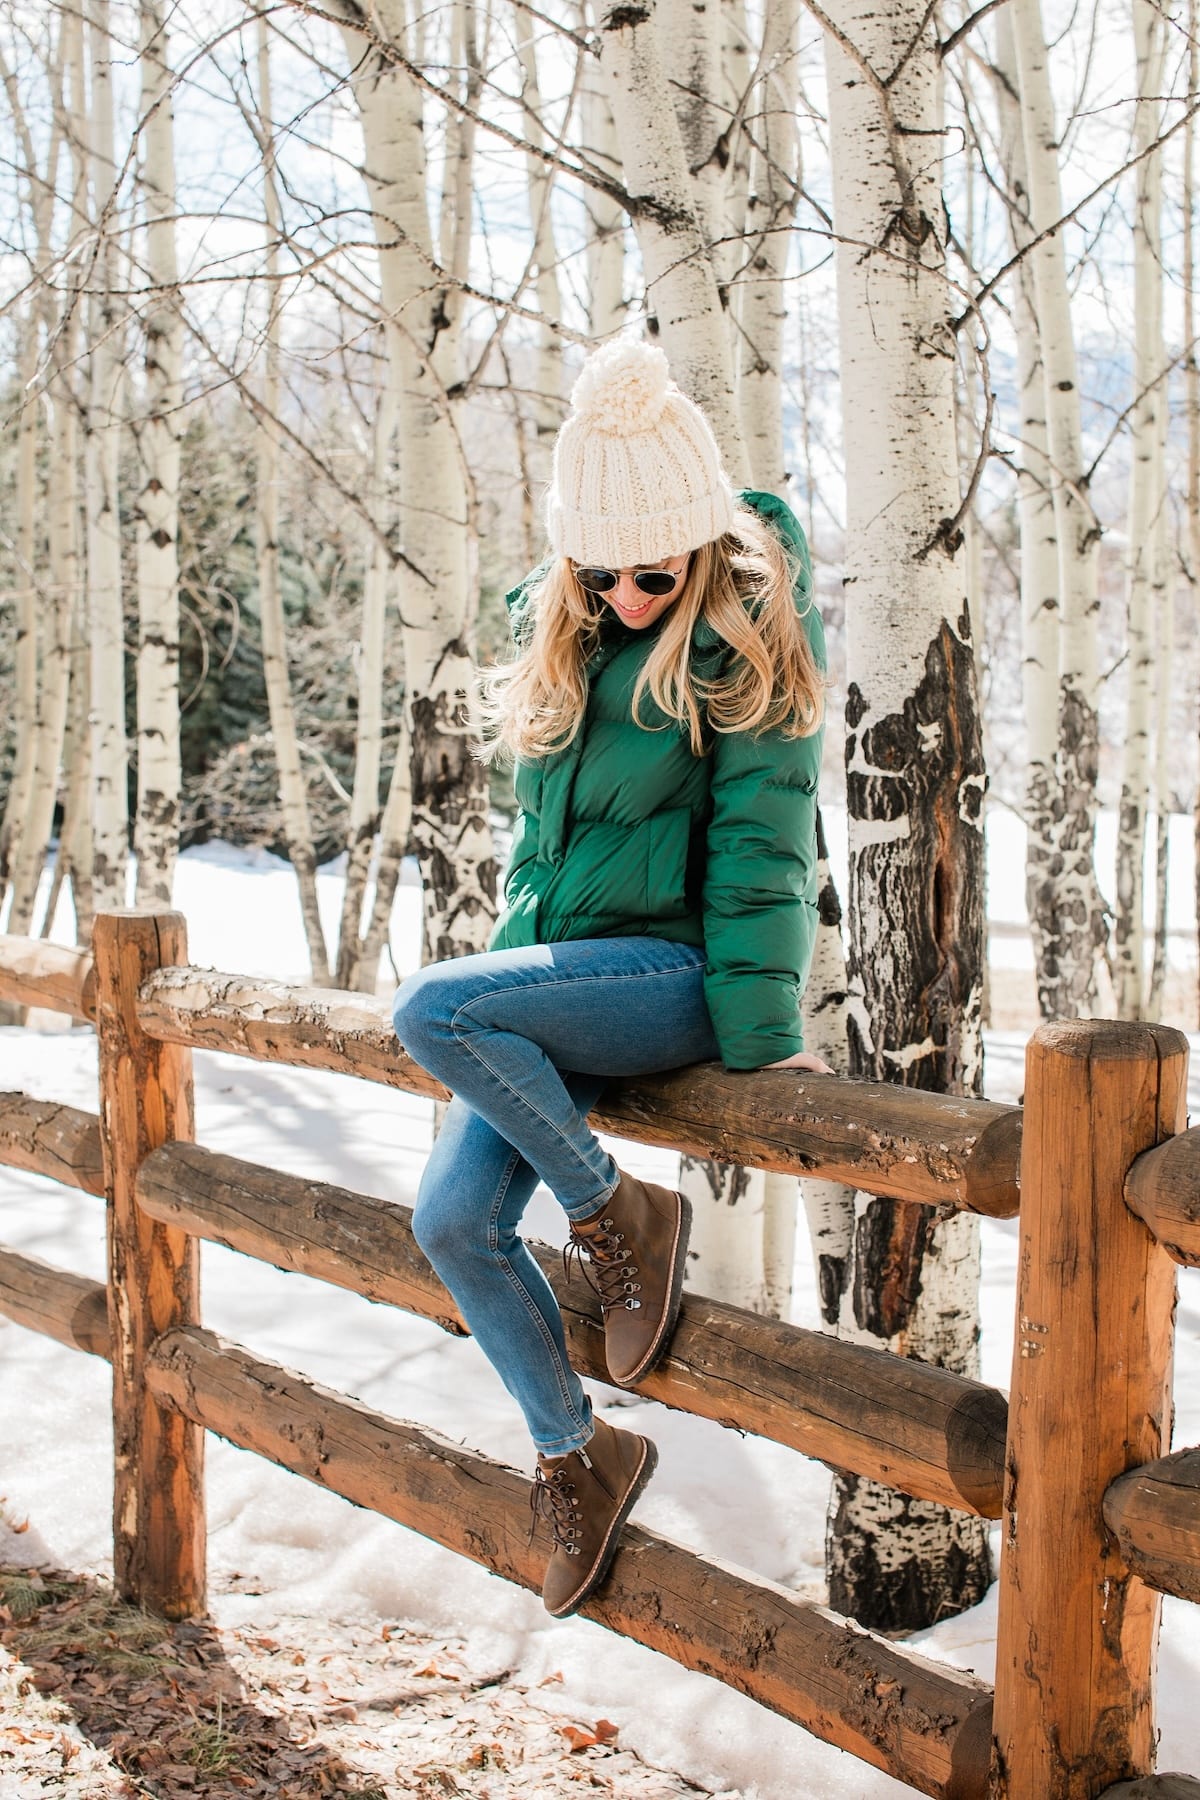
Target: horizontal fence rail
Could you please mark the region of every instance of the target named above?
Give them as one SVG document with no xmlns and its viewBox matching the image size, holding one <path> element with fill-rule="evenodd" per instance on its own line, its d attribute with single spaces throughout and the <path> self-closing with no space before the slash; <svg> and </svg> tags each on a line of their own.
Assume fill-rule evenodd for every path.
<svg viewBox="0 0 1200 1800">
<path fill-rule="evenodd" d="M 58 1103 L 35 1100 L 22 1093 L 0 1093 L 0 1164 L 43 1175 L 102 1198 L 105 1192 L 98 1115 Z"/>
<path fill-rule="evenodd" d="M 109 1361 L 111 1357 L 106 1286 L 4 1246 L 0 1246 L 0 1312 L 16 1323 L 47 1336 L 70 1348 L 76 1348 Z"/>
<path fill-rule="evenodd" d="M 714 1064 L 608 1086 L 592 1121 L 617 1135 L 782 1172 L 838 1180 L 901 1200 L 1006 1217 L 1016 1213 L 1025 1157 L 1012 1403 L 982 1383 L 688 1294 L 666 1359 L 638 1388 L 644 1397 L 757 1434 L 939 1503 L 1004 1519 L 996 1690 L 879 1638 L 773 1584 L 628 1526 L 610 1576 L 582 1610 L 601 1623 L 717 1678 L 921 1791 L 955 1800 L 1200 1800 L 1200 1781 L 1153 1772 L 1153 1661 L 1159 1592 L 1200 1600 L 1200 1449 L 1166 1454 L 1175 1262 L 1200 1263 L 1200 1134 L 1181 1131 L 1187 1043 L 1167 1028 L 1077 1021 L 1041 1029 L 1028 1049 L 1028 1125 L 1023 1110 L 787 1071 L 729 1074 Z M 398 1049 L 383 1001 L 192 968 L 179 915 L 115 913 L 96 920 L 96 965 L 87 954 L 0 936 L 0 996 L 95 1020 L 100 1038 L 101 1113 L 0 1094 L 0 1161 L 108 1198 L 110 1261 L 108 1286 L 0 1247 L 0 1313 L 114 1365 L 115 1548 L 120 1591 L 175 1616 L 204 1607 L 203 1431 L 210 1430 L 531 1588 L 540 1586 L 545 1550 L 528 1542 L 529 1482 L 516 1472 L 213 1337 L 196 1317 L 196 1245 L 200 1237 L 413 1312 L 458 1335 L 464 1324 L 413 1240 L 410 1209 L 208 1151 L 192 1142 L 190 1050 L 202 1048 L 348 1073 L 437 1098 L 445 1091 Z M 607 1377 L 598 1301 L 584 1283 L 565 1284 L 558 1253 L 531 1245 L 556 1289 L 572 1357 L 583 1374 Z"/>
<path fill-rule="evenodd" d="M 1143 1582 L 1161 1592 L 1200 1603 L 1200 1448 L 1189 1448 L 1141 1466 L 1119 1477 L 1107 1490 L 1104 1499 L 1104 1519 L 1120 1545 L 1124 1560 Z"/>
<path fill-rule="evenodd" d="M 15 1004 L 61 1012 L 94 1023 L 96 1014 L 94 961 L 91 952 L 51 944 L 36 939 L 0 934 L 0 997 Z"/>
<path fill-rule="evenodd" d="M 609 1084 L 591 1122 L 615 1134 L 701 1156 L 798 1176 L 818 1176 L 903 1200 L 943 1205 L 1006 1218 L 1019 1208 L 1020 1108 L 793 1071 L 727 1072 L 714 1063 L 672 1073 Z M 260 1060 L 352 1074 L 432 1098 L 448 1098 L 445 1088 L 399 1049 L 385 1000 L 188 967 L 162 969 L 144 983 L 138 1008 L 139 1026 L 149 1038 L 195 1049 L 226 1051 Z"/>
<path fill-rule="evenodd" d="M 1132 1165 L 1125 1179 L 1125 1203 L 1140 1217 L 1171 1256 L 1181 1264 L 1200 1267 L 1200 1128 L 1183 1132 L 1141 1155 Z"/>
<path fill-rule="evenodd" d="M 866 1475 L 920 1497 L 991 1517 L 1000 1517 L 1007 1406 L 999 1391 L 949 1372 L 687 1293 L 668 1356 L 637 1388 L 648 1398 L 790 1446 L 812 1457 Z M 150 1216 L 236 1250 L 331 1282 L 420 1315 L 453 1332 L 465 1330 L 450 1298 L 413 1239 L 410 1209 L 210 1152 L 194 1144 L 175 1143 L 153 1152 L 140 1166 L 137 1189 L 138 1202 Z M 581 1374 L 608 1381 L 599 1301 L 584 1281 L 565 1282 L 558 1252 L 532 1245 L 561 1305 L 571 1358 Z"/>
<path fill-rule="evenodd" d="M 722 1681 L 921 1791 L 950 1800 L 984 1800 L 991 1729 L 991 1692 L 979 1681 L 862 1630 L 775 1584 L 711 1561 L 634 1526 L 626 1526 L 610 1578 L 580 1611 L 620 1633 Z M 528 1540 L 530 1480 L 514 1471 L 430 1432 L 380 1414 L 195 1327 L 167 1334 L 154 1348 L 146 1376 L 159 1397 L 197 1423 L 374 1512 L 390 1517 L 526 1588 L 540 1590 L 546 1552 Z"/>
</svg>

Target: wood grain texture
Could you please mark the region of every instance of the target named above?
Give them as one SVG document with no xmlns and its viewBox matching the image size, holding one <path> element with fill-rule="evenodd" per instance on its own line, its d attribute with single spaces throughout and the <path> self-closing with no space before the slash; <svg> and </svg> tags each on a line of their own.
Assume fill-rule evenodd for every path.
<svg viewBox="0 0 1200 1800">
<path fill-rule="evenodd" d="M 583 1609 L 585 1616 L 722 1681 L 923 1792 L 950 1800 L 981 1800 L 986 1779 L 991 1693 L 973 1677 L 930 1662 L 896 1644 L 872 1635 L 775 1585 L 629 1526 L 608 1580 Z M 400 1522 L 522 1586 L 539 1590 L 549 1543 L 540 1535 L 528 1543 L 529 1481 L 516 1472 L 413 1425 L 392 1420 L 196 1328 L 171 1332 L 154 1348 L 147 1376 L 159 1397 L 210 1429 L 363 1506 Z"/>
<path fill-rule="evenodd" d="M 98 1115 L 57 1103 L 33 1099 L 22 1093 L 0 1093 L 0 1164 L 53 1178 L 61 1183 L 101 1197 L 105 1191 Z"/>
<path fill-rule="evenodd" d="M 1133 1212 L 1144 1221 L 1173 1259 L 1184 1265 L 1200 1266 L 1200 1128 L 1188 1130 L 1138 1157 L 1128 1172 L 1124 1199 Z"/>
<path fill-rule="evenodd" d="M 13 1003 L 67 1013 L 94 1022 L 95 1014 L 95 984 L 92 953 L 83 950 L 49 944 L 40 939 L 0 934 L 0 998 Z"/>
<path fill-rule="evenodd" d="M 1157 1590 L 1200 1604 L 1200 1449 L 1190 1447 L 1123 1474 L 1109 1487 L 1104 1498 L 1104 1519 L 1116 1537 L 1125 1562 L 1144 1583 Z"/>
<path fill-rule="evenodd" d="M 993 1518 L 1000 1513 L 1007 1408 L 999 1391 L 949 1372 L 770 1319 L 687 1293 L 669 1354 L 637 1390 L 667 1405 L 772 1439 L 825 1462 L 858 1470 L 912 1493 Z M 306 1273 L 419 1314 L 453 1332 L 465 1330 L 453 1303 L 412 1237 L 410 1209 L 186 1145 L 174 1143 L 151 1154 L 140 1167 L 138 1201 L 154 1217 L 284 1268 Z M 581 1277 L 565 1282 L 559 1253 L 533 1245 L 562 1308 L 570 1355 L 580 1374 L 607 1381 L 602 1322 L 595 1294 Z"/>
<path fill-rule="evenodd" d="M 596 1127 L 643 1143 L 680 1149 L 689 1155 L 850 1183 L 867 1191 L 1006 1217 L 1017 1212 L 1021 1109 L 986 1102 L 791 1071 L 730 1072 L 706 1063 L 666 1075 L 610 1084 L 591 1118 Z M 231 1052 L 267 1061 L 345 1072 L 442 1100 L 447 1091 L 398 1048 L 387 1001 L 192 968 L 175 968 L 159 972 L 144 984 L 138 1010 L 142 1029 L 158 1041 Z"/>
<path fill-rule="evenodd" d="M 105 1286 L 7 1247 L 0 1247 L 0 1313 L 19 1325 L 55 1339 L 58 1343 L 107 1359 L 111 1356 Z"/>
<path fill-rule="evenodd" d="M 1166 1027 L 1073 1020 L 1041 1027 L 1028 1046 L 1021 1224 L 998 1637 L 993 1795 L 1008 1800 L 1089 1800 L 1114 1782 L 1148 1774 L 1154 1765 L 1153 1660 L 1159 1601 L 1130 1571 L 1102 1518 L 1105 1490 L 1120 1473 L 1159 1456 L 1169 1424 L 1175 1265 L 1124 1203 L 1125 1174 L 1135 1157 L 1182 1125 L 1188 1048 L 1183 1035 Z"/>
<path fill-rule="evenodd" d="M 114 1576 L 121 1597 L 173 1618 L 202 1613 L 205 1607 L 205 1545 L 202 1432 L 193 1424 L 156 1403 L 143 1384 L 147 1354 L 156 1337 L 171 1328 L 199 1321 L 199 1242 L 182 1232 L 146 1217 L 135 1204 L 135 1179 L 143 1156 L 166 1141 L 193 1137 L 191 1053 L 144 1037 L 136 1012 L 138 989 L 152 970 L 186 959 L 186 927 L 180 913 L 125 910 L 98 914 L 92 934 L 96 962 L 102 1141 L 108 1202 L 108 1292 L 113 1371 L 114 1482 Z"/>
</svg>

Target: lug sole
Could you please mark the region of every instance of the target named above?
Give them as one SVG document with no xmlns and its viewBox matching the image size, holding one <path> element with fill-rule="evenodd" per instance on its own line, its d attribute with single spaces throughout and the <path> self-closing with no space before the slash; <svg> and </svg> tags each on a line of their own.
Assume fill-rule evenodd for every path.
<svg viewBox="0 0 1200 1800">
<path fill-rule="evenodd" d="M 555 1618 L 563 1618 L 571 1615 L 603 1582 L 615 1557 L 619 1544 L 619 1534 L 633 1508 L 657 1467 L 658 1457 L 657 1448 L 651 1440 L 643 1438 L 644 1454 L 626 1495 L 611 1523 L 598 1558 L 578 1589 L 558 1608 L 546 1608 Z"/>
<path fill-rule="evenodd" d="M 612 1382 L 622 1388 L 632 1387 L 655 1367 L 666 1353 L 680 1310 L 692 1216 L 691 1204 L 682 1193 L 676 1193 L 680 1206 L 679 1222 L 673 1254 L 671 1286 L 667 1305 L 652 1343 L 634 1369 L 618 1375 L 609 1365 L 609 1375 Z"/>
</svg>

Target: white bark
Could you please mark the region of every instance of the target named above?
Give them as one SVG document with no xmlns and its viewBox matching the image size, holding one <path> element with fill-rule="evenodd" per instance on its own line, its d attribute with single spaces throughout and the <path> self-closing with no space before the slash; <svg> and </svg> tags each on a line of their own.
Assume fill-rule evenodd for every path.
<svg viewBox="0 0 1200 1800">
<path fill-rule="evenodd" d="M 111 45 L 108 0 L 89 0 L 89 47 L 92 78 L 90 153 L 93 222 L 98 238 L 90 274 L 91 294 L 88 307 L 90 386 L 86 434 L 87 573 L 91 669 L 93 881 L 96 907 L 124 906 L 126 900 L 129 842 L 124 637 L 118 481 L 123 390 L 123 303 L 120 297 L 115 217 L 118 175 L 114 149 Z"/>
<path fill-rule="evenodd" d="M 800 0 L 778 0 L 764 13 L 762 69 L 752 110 L 756 149 L 753 156 L 745 272 L 740 283 L 739 324 L 739 401 L 753 487 L 787 498 L 788 486 L 783 437 L 783 376 L 787 261 L 800 169 L 800 142 L 796 119 L 798 99 L 797 48 Z"/>
<path fill-rule="evenodd" d="M 854 1071 L 946 1091 L 977 1092 L 981 1073 L 983 758 L 960 540 L 946 525 L 959 511 L 952 334 L 937 150 L 942 118 L 938 57 L 927 9 L 916 0 L 879 10 L 870 0 L 837 0 L 830 19 L 858 56 L 827 37 L 844 447 L 847 470 L 847 759 L 850 844 L 850 1043 Z M 832 1604 L 884 1628 L 915 1626 L 981 1598 L 991 1574 L 983 1522 L 918 1504 L 854 1477 L 838 1477 L 828 1555 Z M 904 1352 L 970 1372 L 977 1366 L 977 1222 L 965 1217 L 937 1226 L 928 1214 L 863 1197 L 858 1204 L 851 1289 L 857 1329 Z M 889 81 L 882 94 L 862 62 Z"/>
<path fill-rule="evenodd" d="M 383 947 L 387 942 L 392 909 L 402 861 L 407 851 L 411 834 L 411 760 L 407 729 L 402 719 L 395 761 L 380 827 L 374 890 L 370 915 L 357 966 L 357 986 L 360 991 L 375 992 L 378 982 L 378 966 Z"/>
<path fill-rule="evenodd" d="M 803 1001 L 805 1045 L 840 1075 L 849 1075 L 849 1048 L 847 1036 L 847 974 L 842 932 L 842 914 L 827 855 L 822 824 L 818 823 L 818 922 L 813 959 Z M 842 1320 L 842 1307 L 852 1274 L 852 1255 L 856 1209 L 854 1189 L 836 1182 L 804 1178 L 800 1184 L 817 1278 L 821 1324 L 837 1334 Z"/>
<path fill-rule="evenodd" d="M 1195 284 L 1196 270 L 1193 214 L 1195 202 L 1195 142 L 1194 109 L 1200 86 L 1200 55 L 1197 48 L 1197 0 L 1187 0 L 1187 72 L 1188 112 L 1184 132 L 1182 191 L 1183 241 L 1182 247 L 1183 339 L 1186 348 L 1184 410 L 1186 431 L 1185 560 L 1193 609 L 1200 591 L 1200 365 L 1196 345 Z M 1198 782 L 1194 807 L 1193 881 L 1198 932 L 1200 936 L 1200 786 Z"/>
<path fill-rule="evenodd" d="M 13 764 L 0 832 L 0 904 L 13 875 L 27 831 L 27 819 L 35 783 L 38 706 L 38 597 L 35 558 L 37 494 L 37 403 L 31 391 L 37 370 L 39 321 L 33 304 L 21 324 L 19 379 L 23 399 L 17 425 L 16 522 L 13 534 L 16 566 L 14 672 L 12 727 L 14 734 Z"/>
<path fill-rule="evenodd" d="M 297 881 L 314 985 L 329 984 L 328 954 L 318 910 L 315 857 L 291 691 L 284 615 L 279 573 L 279 446 L 277 421 L 280 409 L 279 334 L 279 254 L 281 212 L 275 171 L 269 35 L 266 14 L 258 12 L 258 103 L 267 245 L 267 322 L 264 337 L 264 367 L 261 411 L 256 422 L 256 467 L 257 573 L 264 676 L 275 756 L 279 774 L 283 827 Z"/>
<path fill-rule="evenodd" d="M 1133 241 L 1135 326 L 1133 372 L 1134 409 L 1131 419 L 1131 474 L 1126 557 L 1128 686 L 1119 813 L 1114 941 L 1114 977 L 1119 1017 L 1134 1019 L 1143 1017 L 1144 973 L 1144 867 L 1151 760 L 1151 729 L 1155 686 L 1154 604 L 1166 574 L 1160 567 L 1160 522 L 1166 498 L 1162 453 L 1162 416 L 1167 404 L 1163 326 L 1161 155 L 1151 149 L 1161 131 L 1165 36 L 1161 12 L 1147 0 L 1132 0 L 1138 90 L 1133 151 L 1143 157 L 1137 168 Z M 1163 680 L 1168 666 L 1159 664 Z"/>
<path fill-rule="evenodd" d="M 392 559 L 377 535 L 373 540 L 364 581 L 358 661 L 358 698 L 354 778 L 347 835 L 347 864 L 339 933 L 335 983 L 339 988 L 358 987 L 362 913 L 372 849 L 381 816 L 379 795 L 383 724 L 383 675 L 387 597 L 392 578 Z M 379 523 L 385 525 L 391 489 L 391 448 L 400 404 L 389 363 L 385 365 L 384 383 L 377 410 L 374 431 L 371 495 Z"/>
<path fill-rule="evenodd" d="M 552 165 L 527 152 L 526 169 L 536 271 L 536 292 L 541 319 L 536 328 L 533 396 L 530 411 L 531 434 L 527 446 L 527 478 L 531 486 L 535 515 L 540 518 L 542 498 L 550 480 L 553 443 L 563 417 L 563 364 L 561 335 L 562 302 L 552 207 L 554 186 Z M 525 134 L 531 145 L 543 149 L 546 137 L 541 124 L 542 104 L 535 46 L 528 16 L 518 8 L 515 15 L 518 55 L 522 72 L 522 93 L 525 109 Z"/>
<path fill-rule="evenodd" d="M 657 0 L 655 25 L 661 39 L 660 48 L 669 67 L 671 91 L 698 223 L 709 246 L 720 234 L 724 215 L 725 171 L 722 164 L 729 113 L 721 105 L 723 81 L 722 36 L 723 21 L 720 0 Z"/>
<path fill-rule="evenodd" d="M 138 658 L 137 667 L 137 807 L 134 836 L 137 865 L 136 903 L 170 905 L 178 846 L 181 777 L 180 744 L 178 560 L 179 475 L 183 393 L 182 366 L 183 337 L 174 218 L 176 212 L 173 115 L 165 0 L 141 0 L 141 115 L 144 122 L 141 178 L 145 204 L 146 271 L 151 291 L 144 306 L 145 404 L 137 436 L 139 487 L 137 505 Z"/>
<path fill-rule="evenodd" d="M 624 271 L 625 259 L 625 212 L 619 202 L 589 185 L 581 190 L 587 221 L 588 328 L 592 339 L 602 340 L 619 331 L 625 319 Z M 612 109 L 598 59 L 590 54 L 583 59 L 581 108 L 583 141 L 590 161 L 602 172 L 619 182 L 622 169 Z"/>
<path fill-rule="evenodd" d="M 401 541 L 406 560 L 399 581 L 408 714 L 412 746 L 412 833 L 424 884 L 426 956 L 442 958 L 483 948 L 495 913 L 496 880 L 484 772 L 471 753 L 472 640 L 478 603 L 478 585 L 464 465 L 446 388 L 457 376 L 457 331 L 446 331 L 446 293 L 432 277 L 432 238 L 427 207 L 421 95 L 409 76 L 346 29 L 366 145 L 365 176 L 378 238 L 383 305 L 401 393 Z M 404 12 L 398 0 L 379 0 L 378 21 L 393 42 L 405 41 Z M 470 227 L 469 214 L 455 221 L 460 243 Z"/>
<path fill-rule="evenodd" d="M 602 65 L 607 76 L 645 276 L 647 307 L 654 317 L 676 381 L 708 414 L 730 476 L 738 486 L 748 484 L 749 470 L 737 413 L 732 348 L 722 321 L 722 301 L 693 190 L 656 27 L 653 0 L 640 0 L 605 11 L 600 25 Z"/>
<path fill-rule="evenodd" d="M 1054 857 L 1058 778 L 1059 547 L 1048 447 L 1046 392 L 1032 271 L 1027 255 L 1017 266 L 1012 289 L 1012 319 L 1017 348 L 1017 381 L 1020 407 L 1017 456 L 1017 502 L 1019 526 L 1022 641 L 1022 694 L 1027 743 L 1025 821 L 1027 830 L 1026 893 L 1041 1017 L 1054 1018 L 1060 1010 Z M 1001 157 L 1010 201 L 1009 218 L 1014 252 L 1023 251 L 1033 236 L 1027 213 L 1028 187 L 1011 16 L 1006 8 L 998 14 L 996 99 L 1001 121 Z"/>
<path fill-rule="evenodd" d="M 1085 488 L 1078 380 L 1062 231 L 1043 237 L 1030 253 L 1046 387 L 1048 440 L 1059 559 L 1060 609 L 1058 735 L 1059 797 L 1055 849 L 1059 870 L 1054 886 L 1055 953 L 1059 972 L 1056 1011 L 1060 1017 L 1087 1014 L 1094 1008 L 1098 969 L 1106 934 L 1103 905 L 1093 870 L 1098 750 L 1096 633 L 1098 608 L 1095 549 L 1099 528 Z M 1035 235 L 1049 231 L 1063 215 L 1057 131 L 1039 0 L 1011 0 L 1029 192 L 1029 219 Z"/>
</svg>

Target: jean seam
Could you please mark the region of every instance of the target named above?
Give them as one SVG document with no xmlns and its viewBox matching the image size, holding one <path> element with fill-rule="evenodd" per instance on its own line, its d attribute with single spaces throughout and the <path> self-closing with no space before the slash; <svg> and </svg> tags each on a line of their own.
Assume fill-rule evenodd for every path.
<svg viewBox="0 0 1200 1800">
<path fill-rule="evenodd" d="M 573 1404 L 556 1342 L 535 1302 L 509 1259 L 498 1247 L 498 1218 L 514 1172 L 523 1158 L 515 1149 L 499 1183 L 488 1226 L 489 1246 L 543 1339 L 555 1371 L 560 1397 L 569 1416 L 581 1431 L 586 1429 L 586 1423 Z"/>
</svg>

